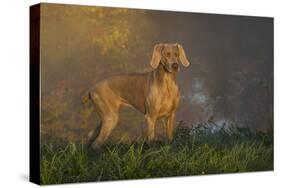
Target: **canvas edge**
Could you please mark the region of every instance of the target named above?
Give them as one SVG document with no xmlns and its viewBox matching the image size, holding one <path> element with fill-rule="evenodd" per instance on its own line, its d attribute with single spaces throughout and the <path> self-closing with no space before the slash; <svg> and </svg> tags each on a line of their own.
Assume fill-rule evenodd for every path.
<svg viewBox="0 0 281 188">
<path fill-rule="evenodd" d="M 29 103 L 30 107 L 29 112 L 30 112 L 29 117 L 30 122 L 29 127 L 30 131 L 29 146 L 30 147 L 29 154 L 30 154 L 29 159 L 29 181 L 40 185 L 40 8 L 41 4 L 37 4 L 29 7 L 29 26 L 30 32 L 29 30 L 30 37 L 29 35 L 30 45 L 30 56 L 29 75 L 30 93 L 29 95 L 30 99 Z"/>
</svg>

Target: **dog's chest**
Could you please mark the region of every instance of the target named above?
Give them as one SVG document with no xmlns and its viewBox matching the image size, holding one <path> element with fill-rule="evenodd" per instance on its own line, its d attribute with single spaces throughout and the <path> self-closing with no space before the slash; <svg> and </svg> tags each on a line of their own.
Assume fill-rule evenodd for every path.
<svg viewBox="0 0 281 188">
<path fill-rule="evenodd" d="M 163 116 L 168 115 L 178 107 L 179 101 L 179 90 L 177 85 L 173 83 L 171 84 L 164 84 L 160 87 L 155 87 L 151 92 L 151 104 L 154 106 L 155 112 L 159 116 Z"/>
</svg>

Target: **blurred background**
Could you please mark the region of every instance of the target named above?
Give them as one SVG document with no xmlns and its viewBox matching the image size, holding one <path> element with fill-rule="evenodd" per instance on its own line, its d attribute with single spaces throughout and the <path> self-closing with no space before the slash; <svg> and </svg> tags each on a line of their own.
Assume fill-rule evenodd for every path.
<svg viewBox="0 0 281 188">
<path fill-rule="evenodd" d="M 91 106 L 84 106 L 81 101 L 81 97 L 99 81 L 110 76 L 134 72 L 143 72 L 151 70 L 149 63 L 154 45 L 160 42 L 165 43 L 180 43 L 184 48 L 191 65 L 186 69 L 182 67 L 178 77 L 178 81 L 181 92 L 181 101 L 177 116 L 178 124 L 191 127 L 200 123 L 211 123 L 218 126 L 233 124 L 242 127 L 247 127 L 254 131 L 273 131 L 273 19 L 269 18 L 218 15 L 212 14 L 206 14 L 111 8 L 47 4 L 43 4 L 41 11 L 41 78 L 42 110 L 41 133 L 44 139 L 55 139 L 71 141 L 79 141 L 84 139 L 86 134 L 98 124 L 98 119 Z M 134 140 L 145 131 L 143 115 L 134 110 L 123 108 L 121 112 L 119 124 L 113 132 L 112 139 Z M 159 138 L 164 135 L 163 122 L 159 120 L 157 128 Z"/>
</svg>

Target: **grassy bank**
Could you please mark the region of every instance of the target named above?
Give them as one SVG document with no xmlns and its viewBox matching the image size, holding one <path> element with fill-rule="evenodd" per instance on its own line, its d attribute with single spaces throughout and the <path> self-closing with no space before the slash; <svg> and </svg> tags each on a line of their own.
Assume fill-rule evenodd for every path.
<svg viewBox="0 0 281 188">
<path fill-rule="evenodd" d="M 175 133 L 175 138 L 173 142 L 169 144 L 164 142 L 157 142 L 149 146 L 143 140 L 139 140 L 130 144 L 108 144 L 102 148 L 102 152 L 97 153 L 87 148 L 81 143 L 54 143 L 42 144 L 41 149 L 41 183 L 46 184 L 69 183 L 74 182 L 97 181 L 131 179 L 161 177 L 212 174 L 272 170 L 273 168 L 273 138 L 271 133 L 252 133 L 246 129 L 237 129 L 229 132 L 224 129 L 211 133 L 201 127 L 193 129 L 178 127 Z"/>
</svg>

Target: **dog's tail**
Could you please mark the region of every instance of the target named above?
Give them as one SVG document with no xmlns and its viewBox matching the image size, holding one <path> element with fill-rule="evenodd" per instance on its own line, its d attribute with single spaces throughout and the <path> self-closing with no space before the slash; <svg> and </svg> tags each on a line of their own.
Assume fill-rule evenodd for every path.
<svg viewBox="0 0 281 188">
<path fill-rule="evenodd" d="M 82 102 L 84 105 L 88 105 L 92 99 L 91 94 L 91 92 L 89 91 L 83 96 L 82 97 Z"/>
</svg>

